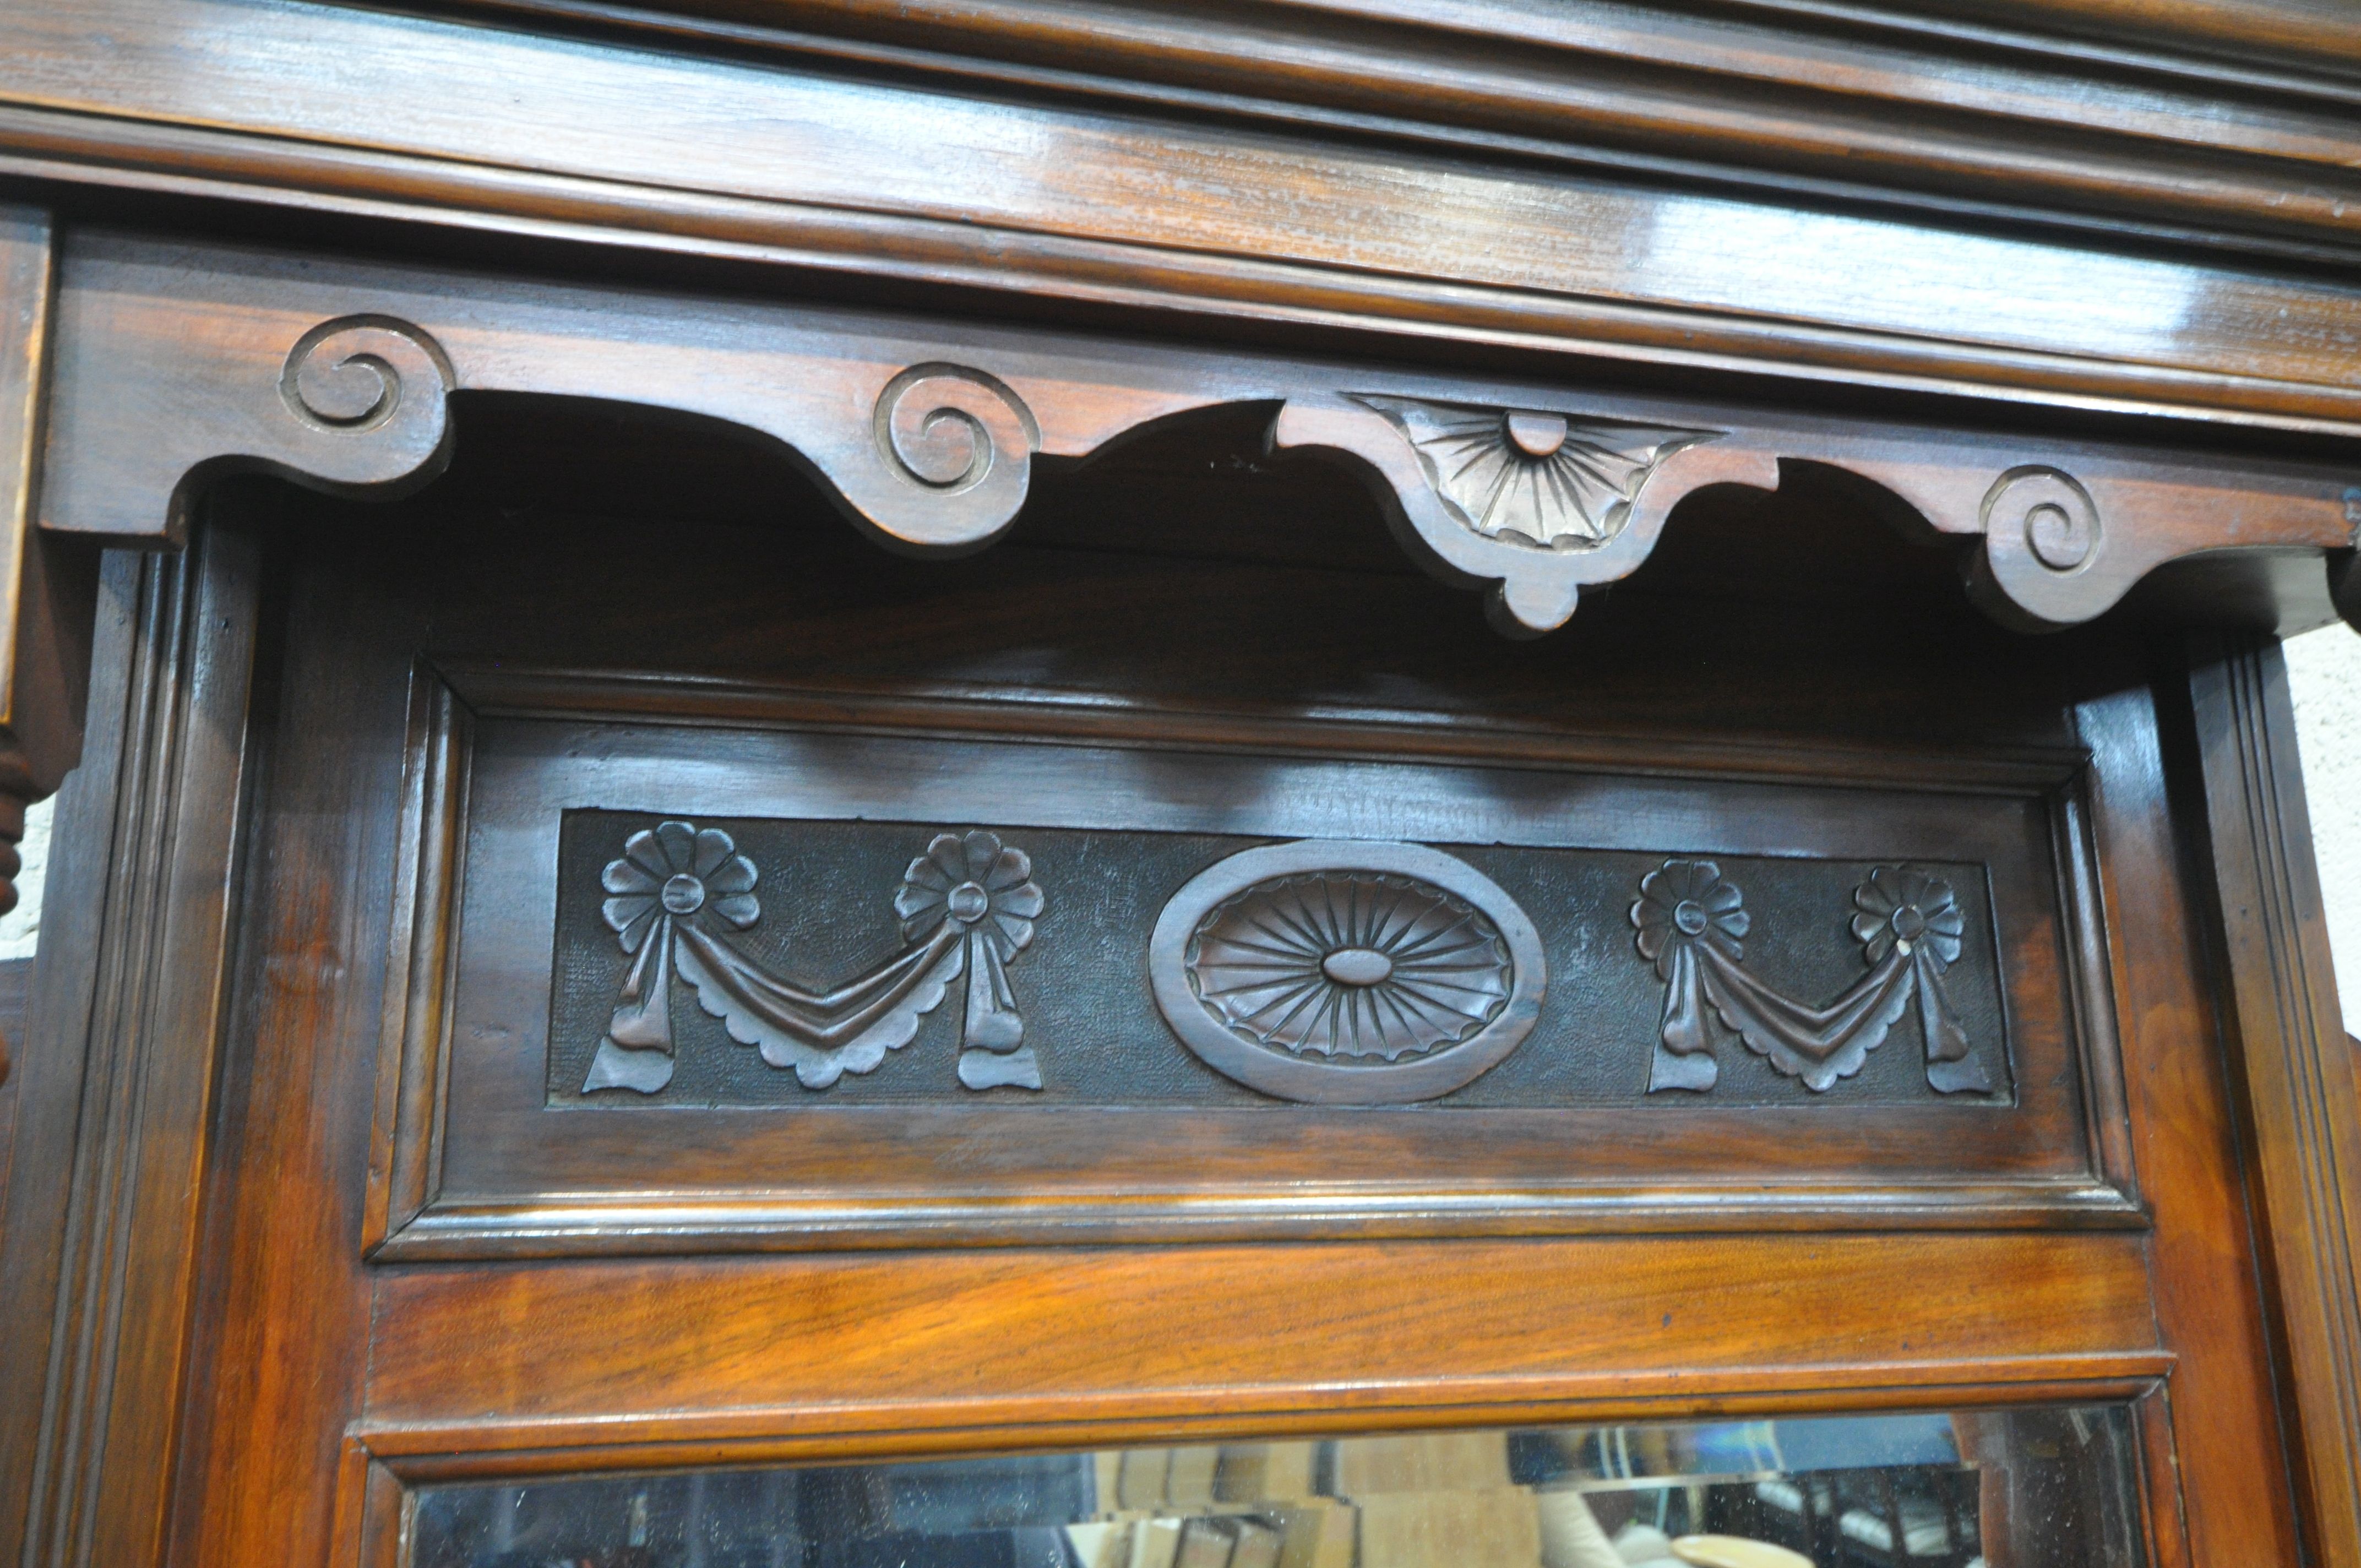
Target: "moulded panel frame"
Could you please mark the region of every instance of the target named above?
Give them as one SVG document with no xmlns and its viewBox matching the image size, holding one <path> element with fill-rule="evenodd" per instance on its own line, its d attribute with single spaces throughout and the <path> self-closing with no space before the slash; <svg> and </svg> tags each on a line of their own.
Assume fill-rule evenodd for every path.
<svg viewBox="0 0 2361 1568">
<path fill-rule="evenodd" d="M 400 900 L 384 1037 L 368 1245 L 392 1259 L 1257 1236 L 1504 1234 L 1787 1228 L 2144 1227 L 2130 1165 L 2121 1077 L 2082 795 L 2086 758 L 2071 751 L 1908 755 L 1882 749 L 1800 748 L 1763 762 L 1523 728 L 1425 731 L 1410 725 L 1209 718 L 1176 736 L 1152 709 L 1137 712 L 683 684 L 683 703 L 655 714 L 634 684 L 512 668 L 438 670 L 423 663 L 414 673 Z M 1361 761 L 1406 769 L 1508 768 L 1688 793 L 1693 825 L 1707 790 L 1730 784 L 1859 806 L 1946 793 L 1993 813 L 1985 835 L 2037 834 L 2008 894 L 2039 939 L 2038 978 L 1994 931 L 2015 1096 L 2011 1106 L 1645 1106 L 1686 1138 L 1679 1157 L 1630 1157 L 1628 1113 L 1614 1109 L 1460 1110 L 1388 1129 L 1411 1171 L 1463 1168 L 1481 1144 L 1513 1135 L 1528 1154 L 1472 1177 L 1344 1178 L 1315 1190 L 1283 1172 L 1255 1172 L 1250 1151 L 1177 1139 L 1163 1152 L 972 1180 L 908 1179 L 913 1151 L 994 1135 L 1022 1150 L 1038 1136 L 1039 1109 L 960 1103 L 819 1120 L 753 1110 L 645 1106 L 549 1113 L 534 1051 L 511 1049 L 497 1071 L 474 1063 L 466 1093 L 448 1093 L 459 987 L 471 961 L 538 975 L 538 992 L 511 982 L 502 1027 L 535 1031 L 548 1021 L 549 933 L 485 927 L 468 955 L 464 890 L 484 850 L 478 814 L 518 810 L 500 797 L 547 751 L 589 739 L 656 751 L 693 730 L 739 749 L 659 808 L 715 817 L 800 815 L 764 808 L 747 758 L 789 736 L 837 737 L 889 747 L 951 739 L 983 749 L 1081 747 L 1179 752 L 1247 766 Z M 1206 1112 L 1205 1116 L 1288 1116 L 1290 1142 L 1348 1151 L 1376 1127 L 1366 1109 Z M 583 789 L 579 769 L 546 805 L 544 868 L 503 859 L 499 874 L 552 875 L 561 811 L 620 800 Z M 1118 1149 L 1112 1108 L 1064 1107 L 1060 1135 Z M 835 1170 L 791 1188 L 742 1171 L 815 1167 Z M 1947 1169 L 1904 1176 L 1932 1138 L 1947 1150 Z M 1746 832 L 1721 828 L 1702 852 L 1747 853 Z M 1609 1135 L 1606 1152 L 1537 1154 L 1583 1146 L 1567 1133 Z M 597 1128 L 599 1158 L 556 1147 Z M 1766 828 L 1751 852 L 1797 853 Z M 2026 1098 L 2031 1082 L 2069 1086 Z M 1863 839 L 1858 859 L 1886 856 Z"/>
<path fill-rule="evenodd" d="M 573 1475 L 931 1461 L 1108 1448 L 1723 1418 L 1932 1413 L 2065 1405 L 2122 1405 L 2131 1418 L 2136 1542 L 2151 1568 L 2189 1568 L 2191 1559 L 2172 1455 L 2169 1359 L 2129 1355 L 2046 1383 L 1915 1384 L 1876 1388 L 1798 1387 L 1718 1395 L 1705 1404 L 1642 1398 L 1510 1398 L 1425 1407 L 1411 1404 L 1323 1409 L 1313 1403 L 1247 1416 L 1216 1410 L 1129 1420 L 1101 1416 L 983 1426 L 952 1424 L 835 1432 L 816 1422 L 766 1435 L 719 1440 L 684 1433 L 599 1445 L 431 1450 L 436 1435 L 364 1424 L 346 1438 L 338 1476 L 335 1568 L 411 1568 L 417 1494 L 423 1486 L 452 1482 L 531 1482 Z"/>
</svg>

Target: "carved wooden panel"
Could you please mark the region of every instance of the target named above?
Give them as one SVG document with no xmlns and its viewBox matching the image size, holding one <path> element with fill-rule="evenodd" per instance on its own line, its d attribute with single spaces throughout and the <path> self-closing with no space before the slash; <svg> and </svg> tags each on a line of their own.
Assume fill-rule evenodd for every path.
<svg viewBox="0 0 2361 1568">
<path fill-rule="evenodd" d="M 1687 777 L 1636 749 L 1566 767 L 1509 755 L 1421 758 L 1233 719 L 1223 740 L 1170 745 L 1153 710 L 1065 731 L 1054 715 L 1011 712 L 1019 734 L 947 730 L 924 705 L 829 716 L 808 699 L 739 693 L 728 725 L 599 718 L 650 691 L 506 669 L 419 676 L 410 973 L 383 1244 L 396 1255 L 719 1245 L 806 1246 L 964 1234 L 991 1208 L 990 1234 L 1576 1229 L 1798 1223 L 2136 1223 L 2124 1170 L 2095 1129 L 2113 1122 L 2112 1032 L 2078 858 L 2079 762 L 2072 753 L 1826 760 L 1748 779 L 1722 764 Z"/>
<path fill-rule="evenodd" d="M 2005 1021 L 1986 869 L 1971 861 L 1897 864 L 1752 857 L 1701 861 L 1642 851 L 1019 827 L 673 817 L 596 809 L 567 812 L 560 836 L 546 1098 L 552 1105 L 721 1104 L 812 1109 L 839 1104 L 959 1102 L 966 1092 L 1014 1088 L 1051 1105 L 1433 1104 L 1439 1106 L 1672 1105 L 1704 1092 L 1734 1104 L 1917 1103 L 1949 1094 L 2000 1105 L 2011 1100 Z M 860 766 L 859 748 L 809 736 L 796 744 L 806 764 Z M 1700 938 L 1686 931 L 1690 885 L 1719 907 Z M 1781 989 L 1837 1001 L 1824 1011 L 1789 1000 Z"/>
</svg>

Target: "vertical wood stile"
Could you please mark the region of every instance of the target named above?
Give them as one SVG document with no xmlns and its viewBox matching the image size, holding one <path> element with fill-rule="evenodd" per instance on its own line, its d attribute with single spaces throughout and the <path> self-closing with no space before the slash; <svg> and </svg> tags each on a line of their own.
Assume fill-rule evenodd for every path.
<svg viewBox="0 0 2361 1568">
<path fill-rule="evenodd" d="M 78 1095 L 41 1113 L 66 1117 L 74 1130 L 47 1370 L 20 1562 L 27 1568 L 81 1568 L 158 1562 L 176 1446 L 216 1070 L 243 787 L 253 630 L 254 542 L 247 535 L 217 531 L 181 555 L 123 560 L 108 586 L 136 599 L 119 686 L 122 741 L 111 795 L 110 856 L 76 886 L 56 889 L 59 899 L 94 899 L 102 910 L 85 947 L 61 957 L 93 969 Z"/>
<path fill-rule="evenodd" d="M 2250 1157 L 2264 1200 L 2264 1232 L 2284 1340 L 2285 1377 L 2299 1433 L 2299 1475 L 2313 1554 L 2336 1568 L 2361 1563 L 2361 1105 L 2356 1105 L 2352 1058 L 2341 1025 L 2282 656 L 2276 647 L 2200 639 L 2191 683 L 2228 981 L 2228 1019 L 2235 1030 L 2252 1135 Z"/>
</svg>

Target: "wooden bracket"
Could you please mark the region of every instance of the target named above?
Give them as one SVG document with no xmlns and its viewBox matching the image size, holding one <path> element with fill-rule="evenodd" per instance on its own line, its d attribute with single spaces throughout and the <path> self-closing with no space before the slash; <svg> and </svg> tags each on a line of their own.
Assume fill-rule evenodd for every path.
<svg viewBox="0 0 2361 1568">
<path fill-rule="evenodd" d="M 1708 484 L 1775 488 L 1784 463 L 1830 465 L 1878 487 L 1927 533 L 1981 544 L 1962 554 L 1971 590 L 1992 613 L 2027 630 L 2069 626 L 2102 614 L 2158 565 L 2217 551 L 2332 555 L 2355 542 L 2355 474 L 2323 466 L 2205 458 L 2180 451 L 1773 414 L 1758 409 L 1456 378 L 818 307 L 658 296 L 609 287 L 538 284 L 439 269 L 370 266 L 98 233 L 78 236 L 64 255 L 40 520 L 49 532 L 161 543 L 180 538 L 194 490 L 211 474 L 261 469 L 328 492 L 393 497 L 425 482 L 448 460 L 452 392 L 542 393 L 614 400 L 725 421 L 771 437 L 880 543 L 914 553 L 980 549 L 1007 527 L 1024 503 L 1035 458 L 1080 460 L 1159 420 L 1216 404 L 1275 404 L 1272 445 L 1342 459 L 1375 486 L 1413 554 L 1448 580 L 1490 587 L 1496 624 L 1532 636 L 1563 623 L 1584 588 L 1622 578 L 1644 562 L 1677 501 Z M 2330 613 L 2325 572 L 2298 615 Z"/>
</svg>

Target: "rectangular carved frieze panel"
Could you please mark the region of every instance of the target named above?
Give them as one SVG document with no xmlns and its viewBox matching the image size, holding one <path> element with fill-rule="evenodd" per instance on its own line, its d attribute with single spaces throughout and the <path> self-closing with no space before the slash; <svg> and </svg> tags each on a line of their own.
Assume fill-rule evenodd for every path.
<svg viewBox="0 0 2361 1568">
<path fill-rule="evenodd" d="M 1397 844 L 912 822 L 802 821 L 577 809 L 561 829 L 547 1086 L 549 1104 L 825 1107 L 947 1102 L 994 1090 L 1048 1105 L 1159 1106 L 1406 1103 L 1456 1107 L 1730 1104 L 2006 1103 L 2006 1026 L 1985 870 L 1976 863 L 1680 855 L 1521 846 Z"/>
<path fill-rule="evenodd" d="M 598 717 L 620 695 L 588 682 L 422 674 L 412 744 L 414 852 L 397 964 L 411 979 L 389 1025 L 384 1204 L 370 1240 L 387 1255 L 873 1245 L 928 1239 L 1551 1231 L 1713 1226 L 2140 1224 L 2120 1143 L 2109 986 L 2072 755 L 1781 755 L 1761 773 L 1611 743 L 1472 735 L 1409 751 L 1380 723 L 1349 735 L 1239 719 L 1235 735 L 1171 741 L 1155 716 L 1027 714 L 962 731 L 954 713 L 757 700 L 674 723 Z"/>
</svg>

